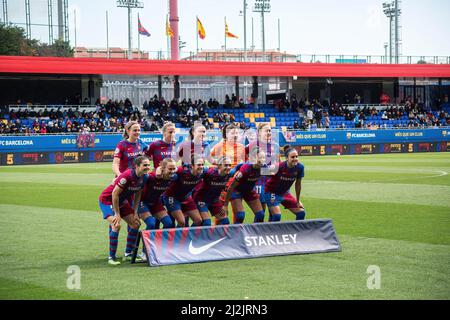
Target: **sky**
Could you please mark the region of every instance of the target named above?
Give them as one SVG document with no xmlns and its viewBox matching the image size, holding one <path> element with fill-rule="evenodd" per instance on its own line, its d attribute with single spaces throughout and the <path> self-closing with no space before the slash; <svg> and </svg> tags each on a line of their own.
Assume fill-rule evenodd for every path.
<svg viewBox="0 0 450 320">
<path fill-rule="evenodd" d="M 278 49 L 278 19 L 280 19 L 280 48 L 282 52 L 297 54 L 338 55 L 384 55 L 384 43 L 389 42 L 389 29 L 388 18 L 384 16 L 381 0 L 271 0 L 271 13 L 265 13 L 265 50 Z M 224 44 L 224 19 L 226 15 L 229 31 L 239 36 L 239 39 L 227 39 L 227 49 L 244 47 L 243 6 L 243 0 L 178 0 L 178 7 L 180 38 L 187 44 L 183 51 L 196 51 L 196 15 L 201 20 L 206 32 L 205 40 L 198 39 L 200 49 L 220 49 Z M 450 56 L 450 43 L 449 39 L 450 23 L 450 0 L 402 0 L 401 5 L 402 40 L 401 53 L 407 56 Z M 70 42 L 74 46 L 76 24 L 76 45 L 91 48 L 106 48 L 106 10 L 109 16 L 109 46 L 127 48 L 128 44 L 127 9 L 116 7 L 116 0 L 69 0 Z M 140 49 L 146 51 L 167 51 L 167 38 L 165 34 L 165 22 L 168 11 L 168 0 L 141 0 L 145 7 L 141 9 L 133 9 L 132 27 L 133 47 L 138 48 L 137 19 L 138 11 L 143 26 L 151 33 L 150 37 L 140 36 Z M 254 45 L 257 50 L 262 48 L 261 14 L 252 12 L 255 0 L 247 0 L 247 49 L 252 45 L 252 17 L 254 29 Z M 31 0 L 31 23 L 47 24 L 47 0 Z M 8 0 L 8 21 L 25 23 L 25 9 L 23 0 Z M 48 43 L 48 29 L 42 26 L 32 26 L 32 36 Z M 56 0 L 54 1 L 54 24 L 57 24 Z"/>
</svg>

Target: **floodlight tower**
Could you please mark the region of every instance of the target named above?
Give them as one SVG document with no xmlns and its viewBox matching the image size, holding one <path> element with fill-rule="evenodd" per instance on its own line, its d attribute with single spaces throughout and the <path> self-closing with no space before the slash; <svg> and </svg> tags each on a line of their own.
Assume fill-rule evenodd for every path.
<svg viewBox="0 0 450 320">
<path fill-rule="evenodd" d="M 253 12 L 260 12 L 261 14 L 261 18 L 262 38 L 262 51 L 263 61 L 265 61 L 265 38 L 264 17 L 264 13 L 269 13 L 271 9 L 270 2 L 270 0 L 255 0 L 254 9 L 253 7 Z"/>
<path fill-rule="evenodd" d="M 117 6 L 120 7 L 124 7 L 128 9 L 128 59 L 132 59 L 132 50 L 131 46 L 132 40 L 132 35 L 131 28 L 132 30 L 131 22 L 132 8 L 143 8 L 144 6 L 143 2 L 139 2 L 138 0 L 117 0 Z"/>
<path fill-rule="evenodd" d="M 399 53 L 400 41 L 400 29 L 401 27 L 399 23 L 399 18 L 401 14 L 400 4 L 401 0 L 395 0 L 390 3 L 383 3 L 384 13 L 389 19 L 389 39 L 390 55 L 389 53 L 390 59 L 390 63 L 392 63 L 392 57 L 395 56 L 395 63 L 399 63 L 399 57 L 400 51 Z"/>
</svg>

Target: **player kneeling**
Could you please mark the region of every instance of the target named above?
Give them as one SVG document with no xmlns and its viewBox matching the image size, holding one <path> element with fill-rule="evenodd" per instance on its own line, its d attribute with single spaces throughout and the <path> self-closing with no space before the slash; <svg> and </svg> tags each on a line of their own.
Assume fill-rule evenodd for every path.
<svg viewBox="0 0 450 320">
<path fill-rule="evenodd" d="M 284 149 L 284 153 L 287 160 L 279 164 L 277 173 L 269 178 L 266 183 L 265 190 L 266 201 L 271 217 L 270 221 L 280 221 L 281 217 L 280 202 L 287 209 L 296 215 L 296 220 L 303 220 L 305 217 L 305 210 L 303 205 L 300 201 L 301 184 L 301 180 L 304 176 L 304 166 L 298 160 L 298 152 L 293 148 L 288 145 Z M 289 191 L 295 180 L 295 184 L 296 198 L 293 197 Z"/>
<path fill-rule="evenodd" d="M 161 194 L 166 191 L 173 178 L 177 168 L 175 160 L 167 158 L 161 162 L 159 167 L 154 172 L 150 173 L 144 187 L 141 198 L 141 201 L 138 212 L 140 217 L 146 224 L 146 230 L 150 230 L 155 229 L 156 219 L 162 223 L 164 228 L 168 228 L 172 227 L 172 221 L 161 201 Z"/>
<path fill-rule="evenodd" d="M 243 198 L 255 215 L 254 222 L 264 222 L 264 212 L 258 195 L 254 189 L 256 183 L 259 179 L 261 175 L 261 168 L 265 166 L 266 154 L 257 148 L 255 148 L 251 153 L 249 158 L 250 162 L 243 164 L 233 177 L 229 181 L 226 188 L 222 193 L 221 198 L 224 204 L 223 211 L 228 212 L 228 203 L 231 197 L 231 203 L 234 213 L 235 211 L 234 223 L 243 223 L 245 217 L 245 213 L 242 201 Z"/>
<path fill-rule="evenodd" d="M 99 205 L 105 219 L 110 223 L 109 232 L 109 256 L 108 263 L 112 265 L 116 265 L 120 264 L 116 257 L 121 218 L 126 221 L 129 227 L 129 234 L 127 238 L 127 243 L 125 256 L 129 256 L 134 248 L 139 230 L 140 222 L 137 211 L 141 193 L 145 183 L 146 174 L 150 171 L 150 162 L 148 158 L 144 156 L 139 156 L 134 160 L 135 168 L 129 169 L 122 173 L 115 179 L 111 185 L 104 189 L 99 198 Z"/>
<path fill-rule="evenodd" d="M 221 193 L 225 188 L 230 177 L 231 163 L 231 159 L 223 155 L 217 162 L 219 166 L 209 168 L 207 172 L 204 174 L 203 179 L 194 190 L 193 194 L 193 198 L 198 208 L 204 223 L 202 225 L 207 226 L 211 225 L 211 219 L 208 210 L 217 220 L 217 224 L 229 224 L 229 220 L 227 215 L 223 208 L 223 202 L 219 199 Z"/>
<path fill-rule="evenodd" d="M 204 160 L 201 156 L 193 155 L 191 158 L 192 165 L 179 166 L 167 190 L 162 195 L 162 200 L 170 215 L 175 218 L 178 227 L 187 227 L 185 215 L 189 217 L 193 220 L 193 226 L 201 226 L 203 221 L 196 205 L 191 195 L 193 190 L 200 182 L 206 171 L 204 167 Z"/>
</svg>

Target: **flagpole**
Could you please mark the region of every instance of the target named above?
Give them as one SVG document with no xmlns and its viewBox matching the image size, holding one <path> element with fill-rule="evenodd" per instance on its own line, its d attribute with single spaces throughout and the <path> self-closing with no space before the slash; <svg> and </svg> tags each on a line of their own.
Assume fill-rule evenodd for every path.
<svg viewBox="0 0 450 320">
<path fill-rule="evenodd" d="M 198 16 L 196 16 L 196 52 L 198 56 L 198 39 L 199 35 L 198 30 Z"/>
<path fill-rule="evenodd" d="M 224 43 L 225 43 L 224 47 L 225 55 L 224 53 L 224 58 L 225 62 L 227 59 L 227 55 L 226 57 L 227 52 L 226 41 L 227 36 L 226 33 L 226 25 L 227 27 L 226 20 L 226 15 L 224 18 L 224 24 L 225 22 L 224 29 L 224 40 L 225 38 Z"/>
<path fill-rule="evenodd" d="M 106 11 L 106 44 L 107 56 L 108 60 L 110 58 L 109 47 L 109 26 L 108 15 L 108 11 Z"/>
<path fill-rule="evenodd" d="M 138 28 L 138 59 L 142 58 L 141 57 L 140 54 L 140 40 L 139 25 Z M 138 24 L 140 23 L 140 19 L 139 12 L 138 13 Z"/>
<path fill-rule="evenodd" d="M 166 30 L 167 46 L 167 56 L 169 60 L 170 46 L 170 36 L 167 31 L 167 29 L 169 22 L 169 16 L 167 13 L 166 24 Z"/>
</svg>

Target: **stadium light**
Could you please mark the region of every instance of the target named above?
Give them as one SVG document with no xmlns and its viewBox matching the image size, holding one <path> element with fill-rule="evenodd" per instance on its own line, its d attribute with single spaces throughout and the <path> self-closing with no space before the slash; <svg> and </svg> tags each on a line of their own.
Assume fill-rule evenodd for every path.
<svg viewBox="0 0 450 320">
<path fill-rule="evenodd" d="M 255 0 L 255 3 L 253 8 L 253 12 L 259 12 L 261 13 L 261 17 L 262 37 L 262 45 L 263 61 L 265 61 L 265 37 L 264 18 L 264 14 L 265 12 L 269 13 L 271 9 L 270 0 Z"/>
</svg>

